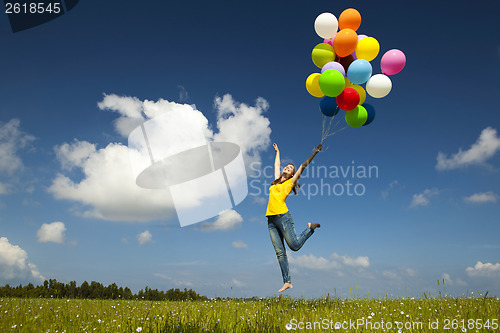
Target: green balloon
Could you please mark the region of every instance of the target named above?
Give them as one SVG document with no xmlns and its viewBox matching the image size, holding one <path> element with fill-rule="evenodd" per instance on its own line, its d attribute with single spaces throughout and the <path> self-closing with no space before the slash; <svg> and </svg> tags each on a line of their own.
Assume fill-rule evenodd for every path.
<svg viewBox="0 0 500 333">
<path fill-rule="evenodd" d="M 333 48 L 330 44 L 325 43 L 321 43 L 317 45 L 313 48 L 312 55 L 312 60 L 315 65 L 320 68 L 321 68 L 327 63 L 335 60 L 335 54 Z"/>
<path fill-rule="evenodd" d="M 356 108 L 350 111 L 346 111 L 345 115 L 345 119 L 348 125 L 355 128 L 360 127 L 365 123 L 368 117 L 368 115 L 367 111 L 363 106 L 359 105 Z"/>
<path fill-rule="evenodd" d="M 333 69 L 325 70 L 321 75 L 319 79 L 319 86 L 321 91 L 327 96 L 332 97 L 336 97 L 341 94 L 344 89 L 345 85 L 345 79 L 343 75 L 337 70 Z"/>
</svg>

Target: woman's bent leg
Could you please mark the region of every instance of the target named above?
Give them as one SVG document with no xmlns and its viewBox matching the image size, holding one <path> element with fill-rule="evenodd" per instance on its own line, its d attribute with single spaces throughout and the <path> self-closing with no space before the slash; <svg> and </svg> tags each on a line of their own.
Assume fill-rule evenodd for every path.
<svg viewBox="0 0 500 333">
<path fill-rule="evenodd" d="M 281 223 L 283 230 L 283 235 L 290 249 L 294 251 L 298 251 L 304 244 L 309 237 L 314 233 L 314 229 L 308 226 L 299 236 L 296 235 L 296 231 L 294 225 L 293 218 L 289 212 L 281 218 Z"/>
<path fill-rule="evenodd" d="M 290 283 L 289 268 L 286 252 L 284 245 L 283 235 L 279 231 L 272 222 L 268 222 L 269 233 L 271 238 L 272 243 L 274 247 L 277 257 L 281 270 L 284 283 Z"/>
</svg>

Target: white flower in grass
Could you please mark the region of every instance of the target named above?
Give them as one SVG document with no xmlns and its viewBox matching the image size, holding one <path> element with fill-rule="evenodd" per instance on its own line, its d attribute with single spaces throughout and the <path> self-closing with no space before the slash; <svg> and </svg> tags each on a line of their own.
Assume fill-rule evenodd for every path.
<svg viewBox="0 0 500 333">
<path fill-rule="evenodd" d="M 138 327 L 136 330 L 136 332 L 141 332 L 142 331 L 142 327 Z"/>
</svg>

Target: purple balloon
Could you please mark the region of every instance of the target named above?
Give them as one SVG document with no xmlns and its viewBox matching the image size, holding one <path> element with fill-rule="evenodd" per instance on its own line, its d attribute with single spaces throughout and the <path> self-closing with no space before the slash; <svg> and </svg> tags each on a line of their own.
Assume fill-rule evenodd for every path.
<svg viewBox="0 0 500 333">
<path fill-rule="evenodd" d="M 345 70 L 343 66 L 338 62 L 334 61 L 326 63 L 323 67 L 322 66 L 321 73 L 329 69 L 333 69 L 339 71 L 345 78 Z"/>
<path fill-rule="evenodd" d="M 358 35 L 358 42 L 364 38 L 368 37 L 367 35 L 361 34 L 362 35 Z M 354 60 L 357 60 L 356 51 L 354 51 L 351 55 L 353 56 Z"/>
</svg>

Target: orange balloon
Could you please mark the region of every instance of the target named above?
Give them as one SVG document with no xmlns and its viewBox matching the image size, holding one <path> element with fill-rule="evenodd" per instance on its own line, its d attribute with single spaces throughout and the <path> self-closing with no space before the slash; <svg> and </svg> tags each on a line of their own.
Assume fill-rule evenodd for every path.
<svg viewBox="0 0 500 333">
<path fill-rule="evenodd" d="M 346 28 L 339 31 L 335 37 L 334 42 L 334 49 L 336 54 L 340 57 L 346 57 L 355 51 L 358 41 L 358 37 L 356 32 L 352 29 Z"/>
<path fill-rule="evenodd" d="M 361 21 L 361 16 L 359 12 L 355 9 L 354 8 L 350 8 L 345 10 L 344 10 L 339 17 L 338 21 L 338 25 L 340 30 L 348 28 L 353 30 L 355 31 L 360 27 Z"/>
</svg>

